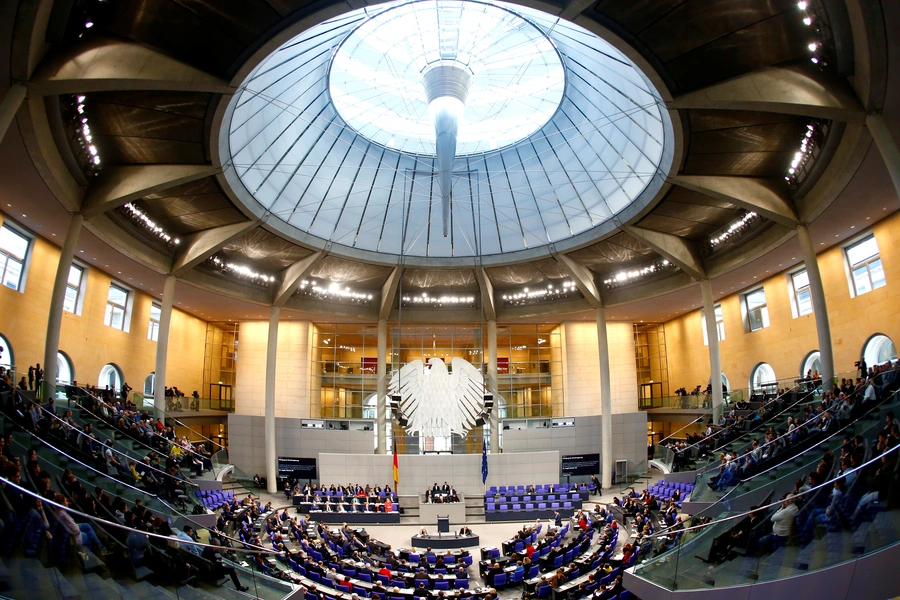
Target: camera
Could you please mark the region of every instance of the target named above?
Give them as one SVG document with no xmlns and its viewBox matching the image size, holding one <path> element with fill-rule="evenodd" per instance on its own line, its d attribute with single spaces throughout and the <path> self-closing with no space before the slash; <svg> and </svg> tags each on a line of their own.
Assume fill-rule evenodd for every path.
<svg viewBox="0 0 900 600">
<path fill-rule="evenodd" d="M 855 363 L 854 361 L 854 366 L 858 368 L 860 367 L 860 361 L 856 361 Z"/>
</svg>

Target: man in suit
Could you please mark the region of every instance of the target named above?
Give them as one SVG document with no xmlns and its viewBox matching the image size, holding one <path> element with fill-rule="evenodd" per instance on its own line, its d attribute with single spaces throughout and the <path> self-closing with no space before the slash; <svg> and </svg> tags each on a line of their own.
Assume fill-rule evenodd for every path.
<svg viewBox="0 0 900 600">
<path fill-rule="evenodd" d="M 560 514 L 559 510 L 554 510 L 554 523 L 555 527 L 561 527 L 562 525 L 562 518 Z"/>
</svg>

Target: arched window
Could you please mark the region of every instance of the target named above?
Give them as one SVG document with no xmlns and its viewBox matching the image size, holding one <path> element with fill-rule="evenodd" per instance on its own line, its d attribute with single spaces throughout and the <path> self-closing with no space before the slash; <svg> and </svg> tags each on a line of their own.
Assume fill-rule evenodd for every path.
<svg viewBox="0 0 900 600">
<path fill-rule="evenodd" d="M 821 376 L 822 368 L 820 353 L 817 349 L 808 353 L 801 364 L 799 376 L 802 378 L 806 377 L 808 372 L 814 375 L 817 373 Z"/>
<path fill-rule="evenodd" d="M 364 419 L 373 419 L 374 446 L 377 450 L 377 441 L 378 437 L 377 426 L 377 394 L 373 393 L 364 400 L 362 415 Z M 391 414 L 390 403 L 386 401 L 386 418 L 388 425 L 386 433 L 386 447 L 390 453 L 393 443 L 393 433 L 391 425 Z"/>
<path fill-rule="evenodd" d="M 9 342 L 6 337 L 0 334 L 0 367 L 8 368 L 15 365 L 13 350 Z M 24 369 L 18 369 L 21 371 Z"/>
<path fill-rule="evenodd" d="M 124 378 L 121 370 L 115 363 L 110 363 L 102 367 L 98 381 L 98 387 L 101 389 L 107 388 L 113 391 L 117 390 L 120 388 Z"/>
<path fill-rule="evenodd" d="M 868 367 L 885 363 L 898 358 L 897 351 L 894 343 L 888 336 L 881 334 L 875 334 L 869 338 L 864 346 L 862 354 L 865 361 Z"/>
<path fill-rule="evenodd" d="M 725 387 L 726 390 L 731 390 L 730 384 L 728 379 L 724 372 L 721 372 L 721 378 L 722 382 Z M 711 376 L 708 380 L 708 385 L 711 385 L 712 381 L 712 380 Z"/>
<path fill-rule="evenodd" d="M 68 385 L 75 381 L 75 372 L 73 364 L 69 356 L 64 351 L 58 351 L 57 358 L 57 382 L 61 385 Z"/>
<path fill-rule="evenodd" d="M 153 396 L 155 393 L 155 372 L 151 372 L 144 380 L 143 392 L 144 396 Z"/>
<path fill-rule="evenodd" d="M 766 392 L 775 391 L 777 387 L 777 383 L 776 376 L 772 367 L 766 363 L 758 363 L 751 372 L 750 377 L 750 383 L 751 393 L 755 391 Z"/>
</svg>

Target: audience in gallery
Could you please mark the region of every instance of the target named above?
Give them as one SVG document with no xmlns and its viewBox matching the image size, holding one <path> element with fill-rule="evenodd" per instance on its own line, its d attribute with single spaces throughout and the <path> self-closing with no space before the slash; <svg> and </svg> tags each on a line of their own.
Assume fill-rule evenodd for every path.
<svg viewBox="0 0 900 600">
<path fill-rule="evenodd" d="M 459 496 L 455 488 L 451 486 L 445 481 L 442 487 L 436 481 L 431 488 L 426 490 L 424 496 L 424 503 L 456 503 L 461 501 Z"/>
</svg>

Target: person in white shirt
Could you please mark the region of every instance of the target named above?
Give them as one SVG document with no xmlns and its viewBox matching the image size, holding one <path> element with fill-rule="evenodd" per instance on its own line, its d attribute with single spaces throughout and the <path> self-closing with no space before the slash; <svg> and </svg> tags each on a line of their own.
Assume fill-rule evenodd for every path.
<svg viewBox="0 0 900 600">
<path fill-rule="evenodd" d="M 764 549 L 769 548 L 772 553 L 786 545 L 789 536 L 793 528 L 794 518 L 799 511 L 794 502 L 795 494 L 788 494 L 785 498 L 780 509 L 773 514 L 771 518 L 773 525 L 772 533 L 764 537 L 760 542 L 760 547 Z"/>
</svg>

